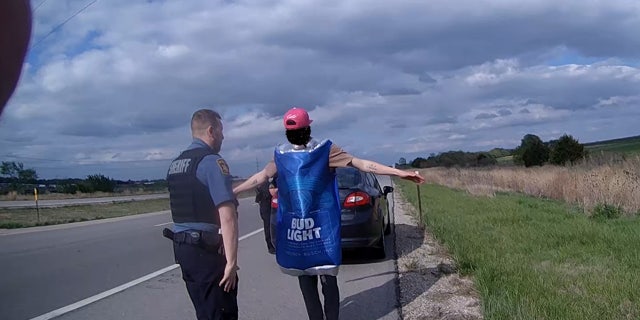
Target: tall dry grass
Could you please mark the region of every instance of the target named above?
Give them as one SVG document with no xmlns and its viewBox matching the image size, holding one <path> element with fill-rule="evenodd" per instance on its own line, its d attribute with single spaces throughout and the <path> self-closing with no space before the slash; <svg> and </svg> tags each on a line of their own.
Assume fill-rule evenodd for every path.
<svg viewBox="0 0 640 320">
<path fill-rule="evenodd" d="M 427 181 L 453 188 L 465 190 L 474 195 L 492 195 L 496 192 L 517 192 L 539 197 L 561 200 L 579 205 L 589 212 L 597 205 L 605 204 L 622 208 L 627 215 L 635 215 L 640 214 L 640 156 L 636 155 L 629 157 L 605 157 L 601 156 L 593 157 L 577 165 L 564 167 L 548 165 L 528 168 L 521 167 L 465 168 L 430 168 L 421 170 Z"/>
</svg>

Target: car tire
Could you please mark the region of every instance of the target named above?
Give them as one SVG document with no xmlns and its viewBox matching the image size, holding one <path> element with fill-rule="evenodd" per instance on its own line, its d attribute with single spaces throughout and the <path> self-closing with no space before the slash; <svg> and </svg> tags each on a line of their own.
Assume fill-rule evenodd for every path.
<svg viewBox="0 0 640 320">
<path fill-rule="evenodd" d="M 372 258 L 377 259 L 382 259 L 386 258 L 385 241 L 385 236 L 384 228 L 381 233 L 381 236 L 372 249 Z"/>
<path fill-rule="evenodd" d="M 384 235 L 388 235 L 391 234 L 391 222 L 390 215 L 387 209 L 387 224 L 385 225 L 384 234 Z"/>
</svg>

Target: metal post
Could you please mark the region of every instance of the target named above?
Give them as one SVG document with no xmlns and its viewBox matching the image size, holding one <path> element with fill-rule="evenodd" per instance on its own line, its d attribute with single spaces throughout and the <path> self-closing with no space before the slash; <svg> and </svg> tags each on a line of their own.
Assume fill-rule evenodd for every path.
<svg viewBox="0 0 640 320">
<path fill-rule="evenodd" d="M 36 207 L 37 213 L 37 221 L 39 224 L 40 220 L 39 215 L 38 196 L 38 193 L 37 188 L 34 188 L 34 195 Z"/>
<path fill-rule="evenodd" d="M 419 212 L 419 222 L 420 226 L 424 226 L 423 221 L 423 215 L 421 199 L 420 185 L 416 185 L 417 191 L 418 202 Z"/>
</svg>

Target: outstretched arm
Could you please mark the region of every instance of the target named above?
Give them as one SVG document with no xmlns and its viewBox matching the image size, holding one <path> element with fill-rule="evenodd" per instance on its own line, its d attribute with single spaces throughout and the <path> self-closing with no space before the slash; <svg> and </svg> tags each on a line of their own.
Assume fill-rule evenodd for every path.
<svg viewBox="0 0 640 320">
<path fill-rule="evenodd" d="M 425 179 L 420 175 L 418 171 L 407 171 L 401 170 L 387 166 L 381 164 L 370 160 L 360 159 L 354 157 L 351 162 L 352 166 L 362 171 L 376 174 L 383 175 L 397 176 L 403 179 L 409 180 L 420 184 L 424 183 Z"/>
<path fill-rule="evenodd" d="M 233 188 L 233 193 L 237 196 L 239 193 L 255 188 L 265 182 L 270 178 L 274 176 L 277 171 L 276 167 L 274 162 L 269 162 L 261 171 L 255 174 L 245 181 L 239 185 Z"/>
</svg>

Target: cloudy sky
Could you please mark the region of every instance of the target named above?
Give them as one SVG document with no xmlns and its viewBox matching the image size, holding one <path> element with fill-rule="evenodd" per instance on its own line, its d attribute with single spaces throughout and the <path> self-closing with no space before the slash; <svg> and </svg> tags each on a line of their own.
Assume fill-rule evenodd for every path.
<svg viewBox="0 0 640 320">
<path fill-rule="evenodd" d="M 329 138 L 355 155 L 388 164 L 450 150 L 477 151 L 517 146 L 524 135 L 531 132 L 548 141 L 568 132 L 583 143 L 640 134 L 640 3 L 636 0 L 597 1 L 573 0 L 405 0 L 267 0 L 227 1 L 33 0 L 34 30 L 30 50 L 18 88 L 0 120 L 0 160 L 22 162 L 45 178 L 83 177 L 97 172 L 118 179 L 164 178 L 169 161 L 190 143 L 189 119 L 194 110 L 208 106 L 223 114 L 225 137 L 222 153 L 235 175 L 247 176 L 266 163 L 276 143 L 284 141 L 281 117 L 290 106 L 305 106 L 314 120 L 313 135 L 318 138 Z"/>
</svg>

